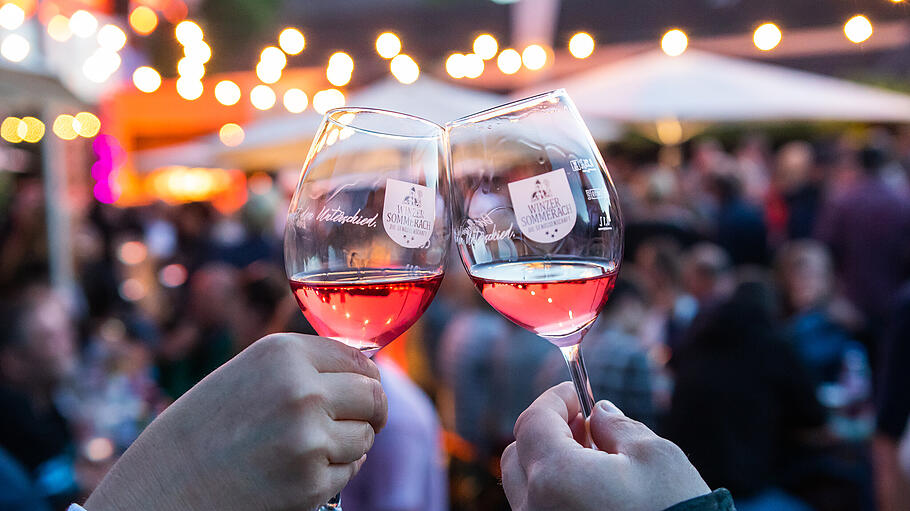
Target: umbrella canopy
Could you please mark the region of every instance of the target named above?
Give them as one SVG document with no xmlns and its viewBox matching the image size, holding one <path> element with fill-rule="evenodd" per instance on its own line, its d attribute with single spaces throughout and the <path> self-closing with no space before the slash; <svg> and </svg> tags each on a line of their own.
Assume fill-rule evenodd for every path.
<svg viewBox="0 0 910 511">
<path fill-rule="evenodd" d="M 514 95 L 520 97 L 559 87 L 565 87 L 584 117 L 631 122 L 649 122 L 670 119 L 711 122 L 790 120 L 822 120 L 903 122 L 910 121 L 910 96 L 834 78 L 770 64 L 723 56 L 690 49 L 680 56 L 670 57 L 659 51 L 648 52 L 569 77 L 555 82 L 522 90 Z"/>
<path fill-rule="evenodd" d="M 386 109 L 418 116 L 441 124 L 459 117 L 496 106 L 506 101 L 505 96 L 454 85 L 423 75 L 411 85 L 402 84 L 391 78 L 381 80 L 354 93 L 347 99 L 346 104 L 352 106 Z M 311 111 L 301 114 L 289 114 L 263 119 L 243 126 L 246 135 L 243 143 L 236 147 L 219 149 L 218 159 L 227 164 L 247 168 L 278 168 L 302 164 L 307 154 L 312 139 L 323 117 Z"/>
<path fill-rule="evenodd" d="M 70 106 L 81 106 L 85 103 L 79 99 L 55 77 L 48 73 L 32 70 L 21 65 L 9 64 L 0 59 L 0 105 L 4 110 L 13 111 L 19 109 L 40 109 L 46 107 L 49 103 L 64 104 Z"/>
</svg>

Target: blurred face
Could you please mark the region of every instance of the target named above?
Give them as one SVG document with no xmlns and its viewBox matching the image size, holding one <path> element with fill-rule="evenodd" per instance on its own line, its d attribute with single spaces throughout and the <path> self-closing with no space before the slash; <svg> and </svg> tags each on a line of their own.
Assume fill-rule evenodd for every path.
<svg viewBox="0 0 910 511">
<path fill-rule="evenodd" d="M 788 280 L 787 285 L 790 303 L 797 310 L 804 310 L 812 307 L 827 299 L 830 289 L 830 272 L 826 261 L 817 254 L 807 253 L 795 259 L 794 263 L 787 273 Z"/>
<path fill-rule="evenodd" d="M 18 385 L 36 388 L 46 388 L 54 386 L 75 370 L 76 362 L 74 332 L 68 311 L 60 301 L 49 296 L 35 301 L 36 305 L 29 311 L 24 330 L 25 340 L 21 345 L 12 346 L 6 349 L 3 354 L 4 370 L 8 379 Z"/>
</svg>

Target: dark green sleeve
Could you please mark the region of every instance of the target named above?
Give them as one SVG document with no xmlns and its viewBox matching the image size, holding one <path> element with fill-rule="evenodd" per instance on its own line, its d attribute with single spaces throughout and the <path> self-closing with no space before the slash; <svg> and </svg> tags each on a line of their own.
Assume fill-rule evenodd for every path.
<svg viewBox="0 0 910 511">
<path fill-rule="evenodd" d="M 711 493 L 682 502 L 670 507 L 666 511 L 735 511 L 735 509 L 732 497 L 728 490 L 721 488 Z"/>
</svg>

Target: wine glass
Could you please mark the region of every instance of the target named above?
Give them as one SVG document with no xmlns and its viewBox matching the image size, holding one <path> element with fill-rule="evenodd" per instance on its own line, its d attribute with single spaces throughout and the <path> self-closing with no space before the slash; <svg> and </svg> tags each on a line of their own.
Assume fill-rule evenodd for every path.
<svg viewBox="0 0 910 511">
<path fill-rule="evenodd" d="M 320 335 L 333 338 L 372 356 L 414 324 L 430 304 L 442 279 L 451 237 L 448 205 L 448 151 L 443 127 L 414 116 L 367 108 L 341 108 L 327 111 L 311 147 L 289 208 L 284 240 L 285 267 L 292 291 L 305 317 Z M 339 494 L 320 509 L 341 509 Z"/>
<path fill-rule="evenodd" d="M 557 345 L 565 356 L 585 418 L 591 414 L 594 401 L 579 345 L 612 292 L 622 257 L 623 228 L 616 191 L 602 158 L 588 130 L 567 93 L 560 89 L 493 108 L 446 124 L 452 158 L 452 208 L 456 242 L 464 267 L 486 302 L 511 321 Z"/>
</svg>

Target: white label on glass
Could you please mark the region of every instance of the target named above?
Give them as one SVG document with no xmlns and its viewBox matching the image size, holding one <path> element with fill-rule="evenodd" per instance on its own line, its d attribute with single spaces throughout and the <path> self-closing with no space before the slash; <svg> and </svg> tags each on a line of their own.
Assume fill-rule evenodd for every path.
<svg viewBox="0 0 910 511">
<path fill-rule="evenodd" d="M 520 231 L 531 240 L 542 243 L 558 241 L 568 235 L 575 225 L 577 210 L 565 170 L 561 168 L 544 174 L 509 183 L 510 196 Z"/>
<path fill-rule="evenodd" d="M 383 225 L 390 238 L 398 244 L 406 248 L 417 248 L 426 246 L 430 240 L 435 220 L 435 200 L 433 190 L 425 186 L 387 178 L 383 210 Z"/>
</svg>

